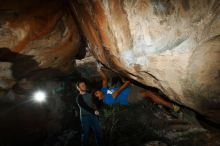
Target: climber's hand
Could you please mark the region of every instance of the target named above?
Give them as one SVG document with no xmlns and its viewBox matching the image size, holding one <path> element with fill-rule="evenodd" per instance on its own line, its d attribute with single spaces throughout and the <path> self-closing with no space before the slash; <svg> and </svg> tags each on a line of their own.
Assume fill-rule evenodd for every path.
<svg viewBox="0 0 220 146">
<path fill-rule="evenodd" d="M 129 86 L 131 82 L 129 80 L 125 81 L 124 85 L 125 84 L 127 86 Z"/>
</svg>

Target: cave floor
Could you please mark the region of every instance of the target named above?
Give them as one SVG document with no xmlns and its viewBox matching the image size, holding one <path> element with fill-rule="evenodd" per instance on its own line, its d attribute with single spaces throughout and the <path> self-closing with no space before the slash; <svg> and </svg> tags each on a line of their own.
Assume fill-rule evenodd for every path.
<svg viewBox="0 0 220 146">
<path fill-rule="evenodd" d="M 103 138 L 105 146 L 177 146 L 220 146 L 220 133 L 204 129 L 198 122 L 193 112 L 187 109 L 183 109 L 178 118 L 171 115 L 163 108 L 146 101 L 144 102 L 133 104 L 126 108 L 124 107 L 116 106 L 104 107 L 101 111 L 100 120 L 103 128 L 104 138 Z M 45 122 L 51 126 L 52 122 L 44 121 L 49 114 L 45 114 L 45 110 L 43 107 L 40 111 L 39 107 L 31 105 L 27 106 L 22 105 L 16 108 L 8 108 L 11 106 L 1 106 L 1 111 L 7 111 L 7 114 L 0 114 L 1 124 L 1 135 L 3 134 L 8 135 L 10 139 L 24 139 L 22 145 L 34 145 L 33 142 L 37 145 L 51 146 L 53 145 L 60 146 L 79 145 L 80 137 L 79 121 L 77 116 L 75 117 L 75 125 L 68 123 L 72 126 L 67 126 L 64 128 L 57 134 L 43 136 L 49 131 L 42 132 L 37 130 L 44 129 L 48 126 L 44 124 Z M 92 135 L 90 138 L 90 146 L 95 145 Z M 31 106 L 32 112 L 26 112 Z M 33 116 L 32 114 L 34 108 L 39 110 L 35 111 Z M 32 117 L 42 117 L 40 118 L 34 118 Z M 22 134 L 26 132 L 26 136 Z M 6 144 L 3 146 L 11 146 Z M 34 131 L 32 127 L 35 127 Z M 26 126 L 21 126 L 23 124 Z"/>
<path fill-rule="evenodd" d="M 153 146 L 151 145 L 160 146 L 166 145 L 173 146 L 216 146 L 220 145 L 220 133 L 204 129 L 198 122 L 195 115 L 191 110 L 183 108 L 181 113 L 179 113 L 178 117 L 174 116 L 161 107 L 153 104 L 147 101 L 143 102 L 132 105 L 128 108 L 124 109 L 119 107 L 115 109 L 115 107 L 109 107 L 105 110 L 103 115 L 107 115 L 102 122 L 104 128 L 105 136 L 108 135 L 106 141 L 108 141 L 106 145 L 123 145 L 127 146 L 134 145 Z"/>
</svg>

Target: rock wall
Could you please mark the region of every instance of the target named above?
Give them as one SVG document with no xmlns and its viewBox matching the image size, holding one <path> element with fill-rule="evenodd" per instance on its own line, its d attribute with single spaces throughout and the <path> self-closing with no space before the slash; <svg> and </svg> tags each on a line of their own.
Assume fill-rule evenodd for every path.
<svg viewBox="0 0 220 146">
<path fill-rule="evenodd" d="M 95 58 L 101 62 L 107 67 L 119 73 L 146 85 L 158 88 L 168 96 L 172 100 L 193 109 L 206 116 L 210 120 L 220 123 L 220 57 L 219 53 L 220 35 L 220 23 L 219 19 L 220 7 L 220 1 L 216 0 L 181 0 L 177 1 L 173 0 L 140 0 L 136 1 L 132 0 L 66 0 L 62 1 L 58 0 L 40 0 L 36 1 L 24 0 L 18 1 L 14 0 L 0 1 L 0 90 L 12 88 L 17 82 L 23 78 L 29 78 L 35 76 L 35 80 L 40 76 L 55 76 L 62 73 L 70 73 L 73 69 L 75 57 L 83 58 L 85 52 L 80 48 L 86 46 L 80 35 L 81 29 L 88 42 L 89 47 Z"/>
<path fill-rule="evenodd" d="M 20 1 L 12 0 L 0 2 L 0 88 L 7 89 L 12 87 L 16 82 L 16 81 L 28 76 L 32 76 L 36 72 L 40 72 L 44 76 L 47 74 L 41 72 L 42 70 L 46 69 L 46 70 L 50 69 L 50 75 L 54 75 L 54 72 L 70 73 L 73 67 L 73 61 L 80 47 L 80 34 L 71 13 L 66 5 L 65 1 L 53 0 L 42 0 L 36 1 L 24 0 Z"/>
<path fill-rule="evenodd" d="M 220 48 L 220 1 L 216 0 L 177 0 L 166 0 L 162 1 L 158 0 L 140 0 L 136 1 L 130 0 L 88 0 L 78 1 L 70 0 L 71 7 L 78 21 L 83 32 L 87 39 L 91 50 L 96 58 L 106 66 L 119 73 L 125 75 L 146 85 L 158 88 L 162 91 L 172 100 L 186 106 L 191 108 L 204 115 L 210 120 L 220 123 Z"/>
</svg>

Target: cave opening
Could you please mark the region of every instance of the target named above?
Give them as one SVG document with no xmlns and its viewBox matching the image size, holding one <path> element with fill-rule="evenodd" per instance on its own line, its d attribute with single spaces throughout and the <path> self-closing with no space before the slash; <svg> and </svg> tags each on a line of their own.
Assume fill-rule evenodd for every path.
<svg viewBox="0 0 220 146">
<path fill-rule="evenodd" d="M 125 0 L 37 0 L 9 0 L 0 2 L 0 146 L 78 146 L 82 145 L 82 134 L 89 134 L 87 146 L 97 145 L 97 131 L 101 133 L 101 144 L 107 146 L 220 146 L 220 78 L 219 74 L 220 66 L 220 29 L 219 24 L 220 4 L 218 0 L 181 0 L 177 1 L 173 0 L 139 0 L 135 1 Z M 87 100 L 82 107 L 80 100 L 81 97 Z M 83 81 L 86 87 L 79 87 Z M 85 125 L 89 127 L 85 133 Z"/>
</svg>

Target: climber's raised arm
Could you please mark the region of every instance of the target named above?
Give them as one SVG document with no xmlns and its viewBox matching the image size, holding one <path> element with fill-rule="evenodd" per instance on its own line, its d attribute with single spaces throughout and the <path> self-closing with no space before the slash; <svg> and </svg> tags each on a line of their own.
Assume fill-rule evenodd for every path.
<svg viewBox="0 0 220 146">
<path fill-rule="evenodd" d="M 100 75 L 102 79 L 102 88 L 107 88 L 108 83 L 106 82 L 108 82 L 108 78 L 106 74 L 103 70 L 102 68 L 99 72 Z"/>
<path fill-rule="evenodd" d="M 113 98 L 117 98 L 120 93 L 126 88 L 130 85 L 130 81 L 126 81 L 119 89 L 115 91 L 112 95 Z"/>
</svg>

